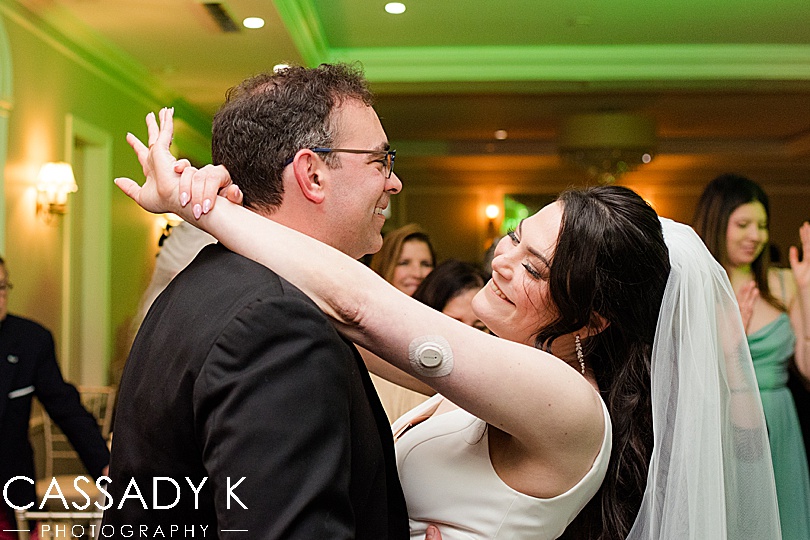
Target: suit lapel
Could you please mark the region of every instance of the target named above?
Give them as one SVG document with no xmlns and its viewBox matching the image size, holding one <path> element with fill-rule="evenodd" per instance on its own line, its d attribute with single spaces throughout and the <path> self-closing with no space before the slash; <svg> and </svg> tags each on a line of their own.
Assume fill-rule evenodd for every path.
<svg viewBox="0 0 810 540">
<path fill-rule="evenodd" d="M 382 438 L 393 439 L 389 421 L 378 395 L 361 355 L 353 343 L 343 338 L 352 351 L 362 380 L 364 389 L 379 431 Z"/>
<path fill-rule="evenodd" d="M 380 437 L 386 473 L 386 487 L 388 503 L 388 524 L 389 538 L 408 538 L 408 524 L 407 507 L 397 471 L 393 435 L 389 421 L 367 369 L 357 348 L 350 342 L 344 339 L 351 348 L 354 355 L 367 397 Z"/>
</svg>

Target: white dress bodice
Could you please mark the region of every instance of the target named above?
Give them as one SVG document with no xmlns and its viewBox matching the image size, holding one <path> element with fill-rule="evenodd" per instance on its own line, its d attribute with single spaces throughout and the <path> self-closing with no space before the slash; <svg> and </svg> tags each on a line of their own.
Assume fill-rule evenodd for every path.
<svg viewBox="0 0 810 540">
<path fill-rule="evenodd" d="M 505 484 L 496 473 L 490 460 L 486 423 L 460 408 L 432 416 L 405 431 L 396 442 L 397 465 L 400 479 L 406 498 L 412 539 L 423 539 L 428 523 L 439 526 L 443 540 L 481 540 L 485 539 L 538 540 L 557 538 L 598 490 L 605 476 L 611 450 L 612 428 L 606 406 L 602 403 L 605 421 L 605 432 L 601 449 L 588 473 L 570 490 L 553 498 L 543 499 L 522 494 Z M 400 418 L 391 427 L 396 435 L 416 419 L 431 414 L 444 398 L 437 395 Z"/>
</svg>

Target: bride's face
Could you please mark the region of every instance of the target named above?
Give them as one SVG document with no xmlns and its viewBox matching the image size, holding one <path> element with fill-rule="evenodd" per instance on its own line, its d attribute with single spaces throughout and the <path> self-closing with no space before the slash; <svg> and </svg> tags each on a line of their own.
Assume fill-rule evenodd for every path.
<svg viewBox="0 0 810 540">
<path fill-rule="evenodd" d="M 515 231 L 501 240 L 497 246 L 492 264 L 492 278 L 476 296 L 473 301 L 473 308 L 477 316 L 495 334 L 505 339 L 532 345 L 539 328 L 549 323 L 555 316 L 548 300 L 548 283 L 551 260 L 556 246 L 562 219 L 562 203 L 556 202 L 543 208 L 536 214 L 522 221 Z"/>
</svg>

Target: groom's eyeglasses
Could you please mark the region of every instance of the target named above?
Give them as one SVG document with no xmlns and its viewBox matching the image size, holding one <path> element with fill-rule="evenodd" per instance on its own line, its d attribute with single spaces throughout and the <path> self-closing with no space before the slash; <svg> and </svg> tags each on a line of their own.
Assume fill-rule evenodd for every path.
<svg viewBox="0 0 810 540">
<path fill-rule="evenodd" d="M 395 158 L 396 154 L 396 150 L 368 150 L 316 147 L 314 148 L 310 148 L 311 151 L 318 153 L 332 153 L 337 152 L 357 154 L 369 154 L 383 156 L 378 160 L 374 160 L 380 162 L 383 167 L 382 171 L 386 179 L 390 177 L 393 171 Z M 294 156 L 288 159 L 284 164 L 284 168 L 294 161 Z"/>
</svg>

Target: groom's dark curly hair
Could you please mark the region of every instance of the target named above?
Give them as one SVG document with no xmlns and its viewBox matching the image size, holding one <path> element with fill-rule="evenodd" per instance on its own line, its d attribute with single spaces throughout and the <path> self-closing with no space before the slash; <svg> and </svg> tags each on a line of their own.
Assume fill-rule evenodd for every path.
<svg viewBox="0 0 810 540">
<path fill-rule="evenodd" d="M 316 68 L 290 66 L 249 78 L 228 91 L 225 102 L 214 117 L 212 139 L 212 158 L 215 165 L 223 164 L 243 192 L 245 206 L 272 211 L 280 205 L 283 199 L 282 173 L 291 158 L 302 148 L 330 147 L 337 136 L 336 127 L 332 123 L 332 113 L 348 100 L 354 100 L 369 106 L 373 105 L 373 97 L 359 64 L 323 64 Z M 339 167 L 339 157 L 324 153 L 323 158 L 329 167 Z"/>
</svg>

